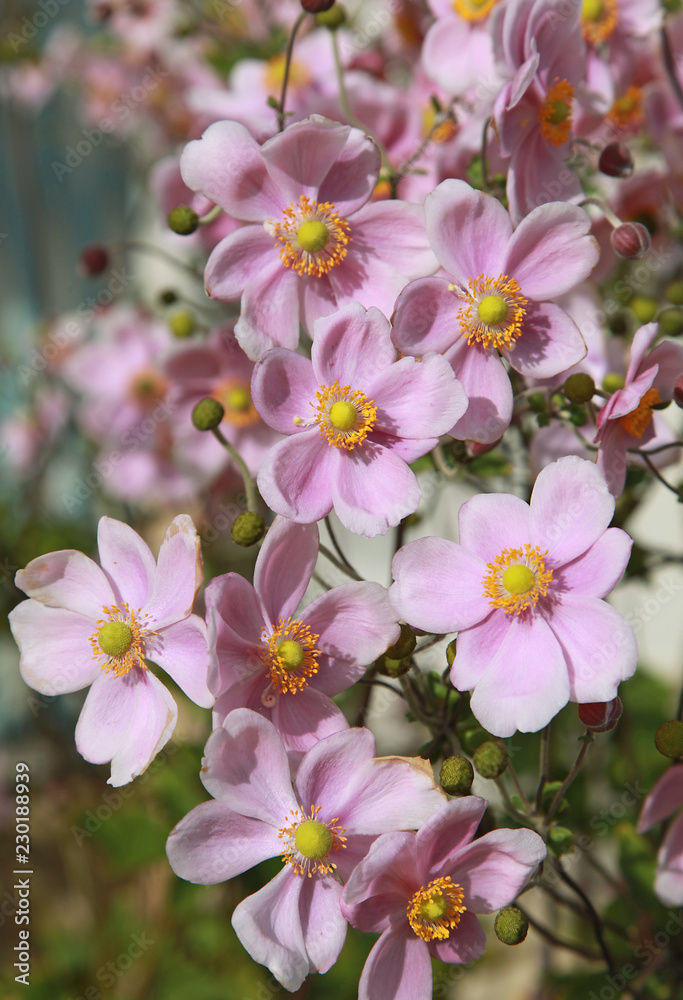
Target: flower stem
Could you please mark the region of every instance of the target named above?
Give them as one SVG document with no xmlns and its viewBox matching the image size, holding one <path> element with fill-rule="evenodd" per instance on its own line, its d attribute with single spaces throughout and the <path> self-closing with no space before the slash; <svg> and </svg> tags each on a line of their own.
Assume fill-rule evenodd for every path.
<svg viewBox="0 0 683 1000">
<path fill-rule="evenodd" d="M 320 542 L 319 547 L 319 552 L 323 555 L 339 569 L 348 576 L 357 581 L 362 581 L 363 579 L 352 567 L 336 557 L 333 552 Z"/>
<path fill-rule="evenodd" d="M 335 550 L 346 568 L 348 575 L 359 581 L 363 579 L 363 578 L 354 568 L 344 554 L 333 531 L 329 515 L 325 516 L 325 522 L 329 536 Z"/>
<path fill-rule="evenodd" d="M 573 766 L 555 795 L 548 812 L 543 821 L 544 826 L 549 826 L 567 790 L 573 782 L 579 771 L 584 758 L 593 739 L 589 741 L 583 742 Z M 587 730 L 586 736 L 589 735 Z"/>
<path fill-rule="evenodd" d="M 227 440 L 220 429 L 217 427 L 212 429 L 212 433 L 225 449 L 238 466 L 242 475 L 247 499 L 247 510 L 253 513 L 258 513 L 258 493 L 253 479 L 244 461 L 232 444 Z"/>
<path fill-rule="evenodd" d="M 291 61 L 295 39 L 300 26 L 308 15 L 303 10 L 292 27 L 287 46 L 281 94 L 279 105 L 277 110 L 278 126 L 278 132 L 284 131 L 286 117 L 285 105 Z"/>
<path fill-rule="evenodd" d="M 543 731 L 541 738 L 540 749 L 540 773 L 539 782 L 536 794 L 535 805 L 535 812 L 540 814 L 542 807 L 543 790 L 547 781 L 549 770 L 550 725 L 547 725 Z"/>
</svg>

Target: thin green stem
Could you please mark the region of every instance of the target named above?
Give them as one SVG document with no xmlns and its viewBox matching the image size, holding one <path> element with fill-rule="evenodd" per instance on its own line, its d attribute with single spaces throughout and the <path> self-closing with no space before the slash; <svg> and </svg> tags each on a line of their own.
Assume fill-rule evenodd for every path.
<svg viewBox="0 0 683 1000">
<path fill-rule="evenodd" d="M 591 901 L 584 891 L 565 871 L 559 859 L 550 859 L 559 876 L 583 902 L 587 910 L 601 951 L 612 975 L 616 974 L 616 967 L 615 962 L 607 946 L 604 935 L 602 921 Z"/>
<path fill-rule="evenodd" d="M 302 11 L 293 26 L 288 40 L 280 101 L 277 111 L 278 123 L 278 131 L 280 132 L 284 130 L 286 117 L 285 104 L 292 56 L 295 39 L 300 26 L 308 15 L 305 11 Z"/>
<path fill-rule="evenodd" d="M 583 742 L 573 766 L 558 790 L 543 821 L 544 826 L 549 826 L 557 811 L 566 792 L 575 779 L 579 771 L 584 758 L 592 741 L 588 742 Z"/>
<path fill-rule="evenodd" d="M 362 581 L 363 579 L 354 569 L 337 558 L 333 552 L 321 543 L 319 546 L 319 552 L 323 555 L 341 571 L 356 581 Z"/>
<path fill-rule="evenodd" d="M 515 905 L 519 908 L 527 922 L 544 938 L 556 946 L 568 950 L 572 951 L 590 960 L 600 960 L 602 956 L 598 953 L 582 948 L 580 945 L 565 941 L 557 937 L 530 916 L 525 910 L 521 908 L 518 902 Z"/>
<path fill-rule="evenodd" d="M 535 812 L 540 814 L 542 807 L 543 790 L 548 779 L 549 765 L 550 731 L 550 724 L 544 728 L 541 738 L 540 749 L 540 765 L 539 770 L 540 774 L 535 801 Z"/>
<path fill-rule="evenodd" d="M 344 554 L 333 531 L 329 515 L 325 516 L 325 522 L 330 539 L 335 550 L 347 569 L 348 573 L 356 580 L 361 581 L 363 578 L 355 569 Z"/>
<path fill-rule="evenodd" d="M 349 125 L 359 129 L 369 136 L 377 146 L 381 155 L 382 165 L 385 170 L 391 171 L 388 154 L 383 144 L 374 134 L 370 133 L 368 129 L 354 114 L 350 106 L 344 78 L 344 70 L 336 31 L 330 31 L 331 35 L 335 68 L 338 86 L 340 107 L 344 117 Z"/>
<path fill-rule="evenodd" d="M 227 440 L 218 426 L 211 431 L 238 466 L 243 478 L 247 500 L 247 510 L 253 513 L 258 513 L 258 507 L 259 495 L 252 477 L 244 461 L 232 444 Z"/>
</svg>

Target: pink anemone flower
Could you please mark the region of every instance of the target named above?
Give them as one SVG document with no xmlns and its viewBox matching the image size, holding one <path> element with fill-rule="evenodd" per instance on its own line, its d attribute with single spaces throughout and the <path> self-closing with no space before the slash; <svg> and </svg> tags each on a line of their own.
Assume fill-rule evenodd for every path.
<svg viewBox="0 0 683 1000">
<path fill-rule="evenodd" d="M 337 961 L 345 940 L 347 924 L 339 909 L 342 885 L 379 835 L 391 830 L 413 830 L 438 810 L 445 798 L 435 785 L 430 765 L 418 758 L 375 758 L 375 739 L 368 729 L 351 729 L 322 739 L 303 757 L 292 785 L 287 751 L 272 724 L 252 711 L 238 708 L 208 739 L 201 774 L 202 782 L 215 800 L 198 805 L 171 831 L 166 848 L 171 866 L 178 876 L 197 884 L 215 884 L 236 876 L 268 858 L 282 857 L 283 869 L 268 885 L 236 906 L 231 922 L 243 946 L 256 961 L 266 965 L 287 990 L 296 991 L 310 972 L 326 972 Z"/>
<path fill-rule="evenodd" d="M 504 494 L 475 495 L 459 511 L 459 544 L 433 537 L 419 539 L 398 550 L 392 565 L 395 582 L 389 593 L 397 612 L 410 624 L 441 635 L 458 630 L 456 655 L 451 670 L 451 681 L 458 690 L 472 690 L 471 709 L 484 728 L 499 737 L 542 729 L 570 700 L 578 703 L 607 702 L 616 697 L 618 684 L 633 674 L 638 657 L 634 633 L 622 614 L 602 600 L 619 581 L 628 562 L 632 541 L 622 529 L 608 528 L 616 504 L 595 464 L 570 455 L 544 468 L 537 478 L 529 505 L 516 496 Z"/>
<path fill-rule="evenodd" d="M 258 411 L 268 424 L 289 437 L 274 446 L 263 461 L 258 476 L 259 491 L 271 509 L 298 522 L 309 523 L 325 517 L 333 507 L 343 524 L 353 532 L 370 537 L 385 532 L 418 507 L 422 491 L 408 463 L 429 452 L 466 409 L 466 396 L 445 359 L 429 351 L 418 361 L 411 357 L 398 360 L 387 319 L 377 310 L 352 303 L 333 315 L 317 321 L 310 361 L 291 350 L 273 349 L 255 366 L 251 392 Z"/>
<path fill-rule="evenodd" d="M 551 300 L 570 291 L 588 276 L 598 260 L 597 242 L 589 234 L 591 222 L 584 209 L 558 202 L 538 207 L 515 228 L 506 209 L 494 197 L 475 190 L 462 180 L 450 179 L 442 182 L 425 200 L 425 216 L 430 243 L 448 277 L 427 277 L 411 282 L 400 295 L 393 318 L 393 339 L 402 352 L 420 356 L 426 351 L 445 353 L 470 402 L 465 413 L 449 431 L 454 437 L 488 443 L 497 440 L 508 426 L 512 410 L 512 393 L 509 378 L 498 353 L 519 373 L 530 378 L 547 379 L 577 364 L 586 355 L 586 345 L 573 319 Z"/>
<path fill-rule="evenodd" d="M 654 886 L 655 893 L 663 904 L 669 906 L 683 906 L 683 812 L 679 812 L 669 827 L 662 842 L 658 855 Z M 638 825 L 638 832 L 643 833 L 673 814 L 683 806 L 683 764 L 674 764 L 658 779 L 645 800 Z"/>
<path fill-rule="evenodd" d="M 56 695 L 90 687 L 76 729 L 76 746 L 85 759 L 96 764 L 112 762 L 110 785 L 123 785 L 144 772 L 158 751 L 167 743 L 176 725 L 177 707 L 170 694 L 145 663 L 150 659 L 163 668 L 196 704 L 208 709 L 214 701 L 207 687 L 208 654 L 204 621 L 190 612 L 202 578 L 199 539 L 190 517 L 181 514 L 169 525 L 156 562 L 148 546 L 127 524 L 102 516 L 97 531 L 101 567 L 77 550 L 63 550 L 38 557 L 16 575 L 16 585 L 30 597 L 10 613 L 10 626 L 21 653 L 20 672 L 29 686 L 45 695 Z"/>
<path fill-rule="evenodd" d="M 242 347 L 253 361 L 274 346 L 297 349 L 300 322 L 309 333 L 315 320 L 354 300 L 389 313 L 400 290 L 412 277 L 433 272 L 437 265 L 426 238 L 422 206 L 396 201 L 369 202 L 379 175 L 380 151 L 360 130 L 316 116 L 292 125 L 260 146 L 242 125 L 228 121 L 212 123 L 201 139 L 189 143 L 182 154 L 181 167 L 185 184 L 211 199 L 244 225 L 217 245 L 206 264 L 205 283 L 209 295 L 225 302 L 241 298 L 241 314 L 234 331 Z"/>
<path fill-rule="evenodd" d="M 357 582 L 335 587 L 296 613 L 314 571 L 318 553 L 318 525 L 299 525 L 279 516 L 270 528 L 256 562 L 253 587 L 238 573 L 228 573 L 212 580 L 206 591 L 211 664 L 208 684 L 216 697 L 214 724 L 219 725 L 230 711 L 244 706 L 259 712 L 274 723 L 288 751 L 306 751 L 322 738 L 347 727 L 347 720 L 330 697 L 349 687 L 364 674 L 366 667 L 398 639 L 400 629 L 386 589 L 375 582 Z"/>
<path fill-rule="evenodd" d="M 541 836 L 527 829 L 499 829 L 472 840 L 488 803 L 475 795 L 447 802 L 416 833 L 387 833 L 376 840 L 363 861 L 356 867 L 344 889 L 341 910 L 350 923 L 364 931 L 382 933 L 367 959 L 359 984 L 359 1000 L 432 1000 L 432 957 L 453 965 L 474 962 L 484 951 L 486 935 L 475 913 L 490 913 L 512 903 L 547 852 Z"/>
</svg>

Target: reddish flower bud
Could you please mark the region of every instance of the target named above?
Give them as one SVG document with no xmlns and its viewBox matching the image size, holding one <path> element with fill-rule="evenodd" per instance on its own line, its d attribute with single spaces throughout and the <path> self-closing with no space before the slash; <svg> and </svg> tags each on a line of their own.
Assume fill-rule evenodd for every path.
<svg viewBox="0 0 683 1000">
<path fill-rule="evenodd" d="M 607 145 L 601 152 L 598 163 L 598 167 L 601 172 L 612 177 L 625 178 L 629 177 L 633 173 L 634 165 L 632 157 L 628 148 L 623 144 L 614 142 Z"/>
<path fill-rule="evenodd" d="M 302 8 L 308 13 L 317 14 L 329 10 L 334 4 L 336 0 L 300 0 Z"/>
<path fill-rule="evenodd" d="M 676 404 L 681 408 L 683 408 L 683 375 L 681 375 L 675 380 L 673 391 L 673 398 Z"/>
<path fill-rule="evenodd" d="M 616 254 L 625 259 L 638 259 L 643 257 L 649 249 L 651 244 L 650 233 L 643 224 L 635 222 L 627 222 L 615 228 L 611 234 L 611 244 Z"/>
<path fill-rule="evenodd" d="M 615 728 L 622 714 L 623 708 L 620 698 L 618 697 L 607 703 L 587 703 L 578 705 L 578 714 L 580 720 L 592 733 L 605 732 Z"/>
<path fill-rule="evenodd" d="M 78 261 L 78 268 L 81 273 L 87 276 L 95 276 L 100 274 L 105 271 L 109 263 L 109 254 L 105 247 L 98 245 L 91 245 L 85 247 L 81 252 Z"/>
</svg>

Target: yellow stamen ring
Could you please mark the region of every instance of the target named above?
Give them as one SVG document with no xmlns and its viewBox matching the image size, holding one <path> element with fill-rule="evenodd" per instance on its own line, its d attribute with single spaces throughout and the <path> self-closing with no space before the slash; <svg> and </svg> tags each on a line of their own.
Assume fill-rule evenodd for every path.
<svg viewBox="0 0 683 1000">
<path fill-rule="evenodd" d="M 520 286 L 516 280 L 505 275 L 500 275 L 496 278 L 481 276 L 468 279 L 467 304 L 458 311 L 458 319 L 463 335 L 469 344 L 478 343 L 487 348 L 512 350 L 516 341 L 522 334 L 522 324 L 526 312 L 527 300 L 521 293 Z M 450 286 L 451 290 L 458 291 L 454 286 Z"/>
<path fill-rule="evenodd" d="M 466 912 L 466 908 L 463 904 L 464 891 L 460 885 L 453 883 L 450 877 L 446 876 L 432 881 L 412 895 L 407 908 L 407 917 L 412 929 L 418 937 L 427 942 L 435 939 L 444 940 L 450 936 L 450 931 L 458 926 L 462 913 Z"/>
<path fill-rule="evenodd" d="M 317 203 L 302 195 L 298 204 L 292 203 L 284 210 L 282 220 L 278 223 L 266 223 L 266 227 L 276 238 L 280 246 L 280 256 L 284 266 L 291 267 L 301 276 L 312 276 L 319 277 L 326 274 L 346 257 L 348 244 L 351 240 L 349 233 L 350 226 L 346 219 L 338 215 L 335 205 L 329 202 Z"/>
<path fill-rule="evenodd" d="M 535 608 L 539 598 L 547 596 L 549 585 L 553 579 L 553 571 L 546 569 L 544 560 L 547 550 L 542 554 L 539 547 L 526 544 L 523 549 L 503 549 L 493 562 L 486 565 L 489 571 L 483 582 L 483 596 L 490 598 L 491 607 L 500 608 L 510 615 L 517 615 L 526 610 Z"/>
<path fill-rule="evenodd" d="M 597 45 L 607 40 L 613 33 L 618 23 L 618 0 L 583 0 L 581 16 L 581 21 L 583 36 L 587 43 Z"/>
<path fill-rule="evenodd" d="M 341 387 L 336 379 L 330 387 L 324 386 L 316 393 L 318 402 L 316 415 L 314 419 L 319 426 L 321 435 L 333 446 L 350 450 L 361 444 L 375 425 L 377 414 L 377 406 L 361 390 L 354 390 L 348 385 Z"/>
<path fill-rule="evenodd" d="M 135 667 L 146 669 L 145 658 L 149 641 L 158 634 L 146 627 L 140 620 L 141 610 L 131 610 L 126 602 L 119 606 L 103 606 L 103 613 L 107 617 L 96 621 L 97 629 L 90 638 L 93 655 L 96 659 L 105 658 L 100 667 L 106 672 L 112 669 L 116 677 L 124 676 Z"/>
<path fill-rule="evenodd" d="M 653 406 L 660 401 L 660 394 L 656 388 L 651 388 L 642 397 L 639 404 L 634 410 L 620 418 L 619 423 L 628 434 L 637 438 L 641 438 L 645 431 L 649 426 L 652 420 L 653 415 L 652 410 Z"/>
<path fill-rule="evenodd" d="M 289 825 L 279 829 L 278 836 L 287 843 L 281 857 L 284 862 L 292 866 L 297 875 L 305 875 L 310 878 L 315 874 L 332 874 L 337 866 L 329 859 L 329 855 L 346 847 L 345 828 L 338 826 L 338 816 L 327 822 L 319 820 L 320 806 L 310 806 L 309 815 L 304 809 L 291 811 Z"/>
<path fill-rule="evenodd" d="M 574 90 L 572 85 L 565 79 L 555 81 L 547 92 L 545 99 L 538 112 L 538 119 L 541 132 L 547 143 L 557 146 L 561 145 L 567 141 L 571 133 L 572 123 L 571 105 L 574 97 Z"/>
<path fill-rule="evenodd" d="M 471 22 L 476 22 L 485 19 L 498 1 L 499 0 L 452 0 L 452 9 L 465 20 Z"/>
<path fill-rule="evenodd" d="M 309 678 L 315 675 L 319 668 L 317 660 L 319 653 L 315 645 L 320 635 L 312 633 L 309 627 L 301 622 L 287 618 L 279 621 L 276 628 L 269 637 L 263 630 L 262 641 L 266 648 L 263 653 L 263 659 L 269 669 L 270 687 L 279 694 L 289 693 L 295 694 L 307 686 Z"/>
</svg>

